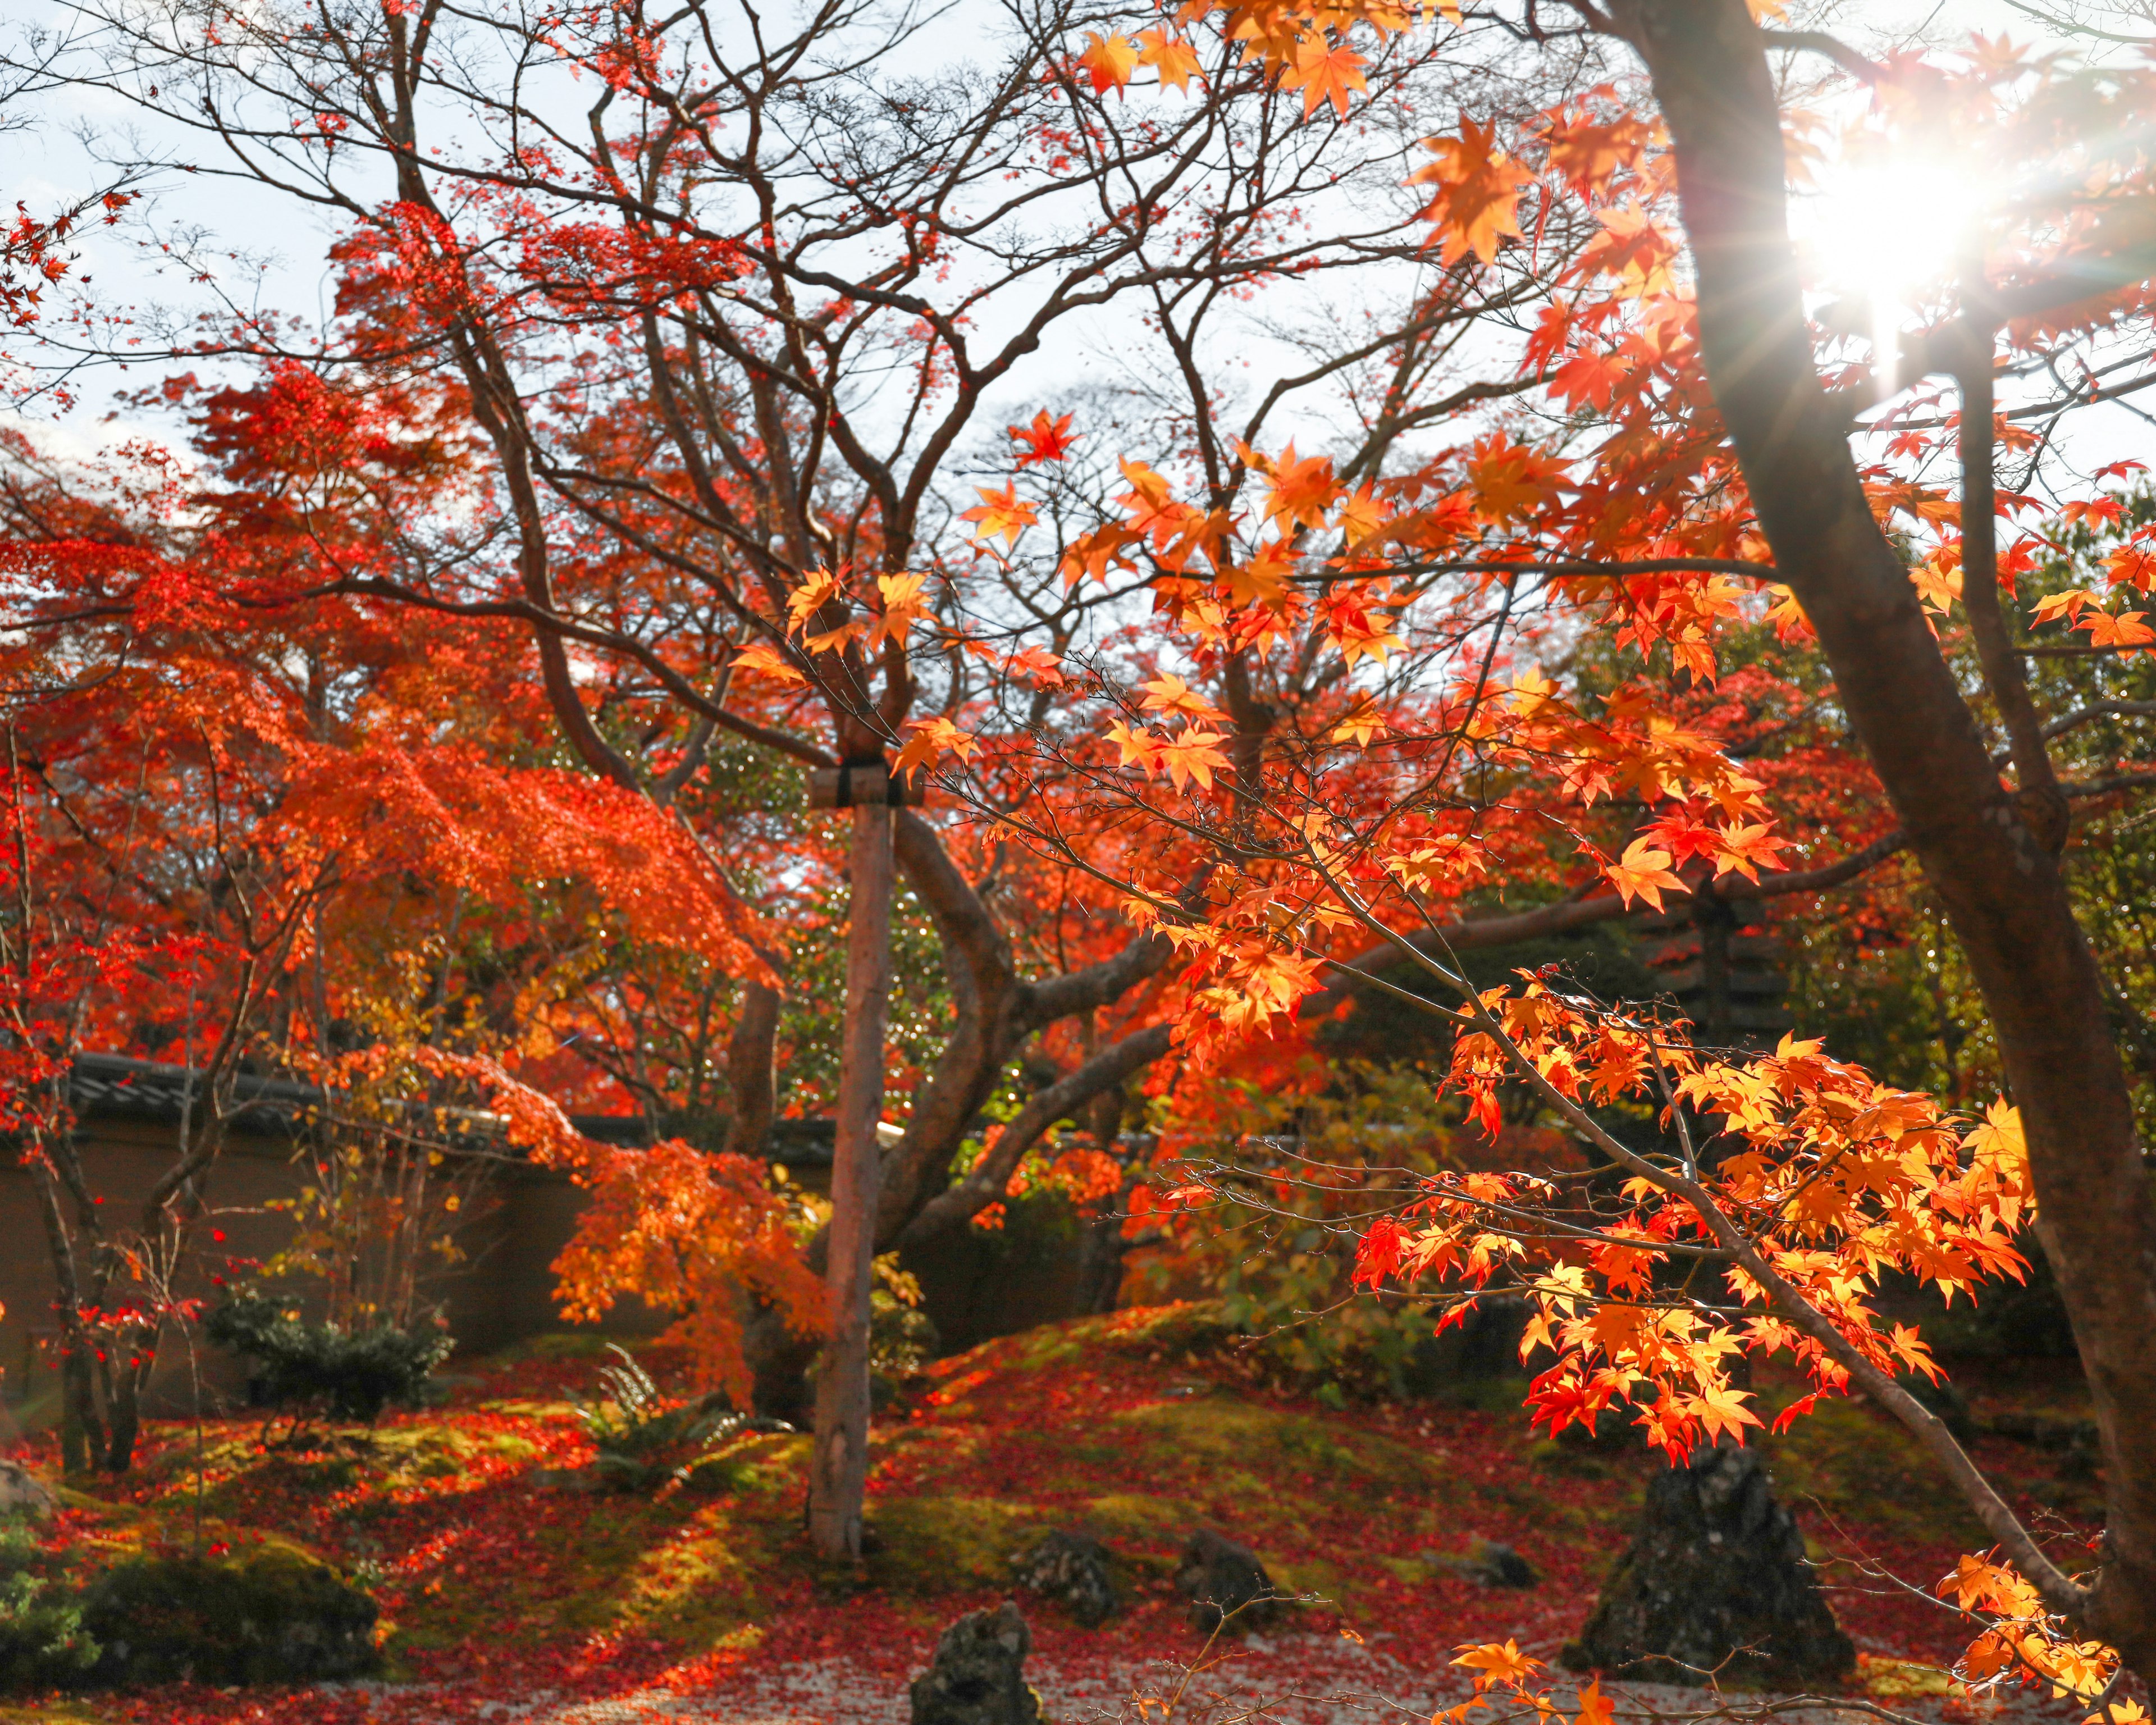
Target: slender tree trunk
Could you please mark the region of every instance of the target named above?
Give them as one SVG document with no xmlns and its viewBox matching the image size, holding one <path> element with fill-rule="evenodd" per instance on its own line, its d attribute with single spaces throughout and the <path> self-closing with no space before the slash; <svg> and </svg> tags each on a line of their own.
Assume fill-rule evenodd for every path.
<svg viewBox="0 0 2156 1725">
<path fill-rule="evenodd" d="M 775 1049 L 781 997 L 776 989 L 751 979 L 743 983 L 740 1009 L 727 1051 L 727 1081 L 731 1115 L 725 1146 L 728 1153 L 752 1157 L 762 1155 L 776 1107 Z"/>
<path fill-rule="evenodd" d="M 869 1351 L 871 1279 L 880 1175 L 877 1131 L 883 1103 L 885 1040 L 890 980 L 890 929 L 894 865 L 891 809 L 880 803 L 853 809 L 845 1017 L 831 1194 L 833 1206 L 826 1271 L 827 1340 L 816 1397 L 810 1502 L 810 1538 L 819 1557 L 853 1561 L 860 1556 L 870 1409 Z"/>
</svg>

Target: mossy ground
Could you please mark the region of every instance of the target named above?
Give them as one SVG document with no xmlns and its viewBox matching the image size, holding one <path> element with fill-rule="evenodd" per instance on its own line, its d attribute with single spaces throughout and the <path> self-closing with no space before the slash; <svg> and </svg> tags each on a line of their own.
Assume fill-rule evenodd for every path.
<svg viewBox="0 0 2156 1725">
<path fill-rule="evenodd" d="M 1034 1609 L 1039 1642 L 1173 1653 L 1188 1640 L 1170 1577 L 1188 1532 L 1209 1525 L 1253 1547 L 1283 1587 L 1322 1596 L 1325 1621 L 1393 1633 L 1445 1658 L 1457 1642 L 1508 1635 L 1552 1646 L 1575 1631 L 1628 1527 L 1653 1456 L 1537 1440 L 1518 1408 L 1522 1385 L 1485 1386 L 1476 1397 L 1338 1411 L 1260 1388 L 1201 1307 L 1126 1312 L 997 1341 L 937 1366 L 878 1429 L 869 1515 L 877 1547 L 857 1570 L 833 1571 L 813 1560 L 803 1536 L 805 1439 L 752 1437 L 680 1486 L 642 1496 L 574 1488 L 591 1455 L 569 1399 L 593 1387 L 596 1364 L 579 1339 L 463 1365 L 445 1407 L 388 1419 L 377 1430 L 319 1432 L 311 1449 L 265 1450 L 257 1421 L 157 1428 L 137 1475 L 79 1509 L 86 1538 L 124 1541 L 197 1515 L 221 1530 L 296 1541 L 359 1578 L 383 1604 L 383 1642 L 396 1675 L 553 1683 L 606 1660 L 710 1674 L 742 1661 L 887 1645 L 899 1666 L 915 1660 L 940 1624 L 1007 1589 L 1011 1556 L 1051 1527 L 1088 1527 L 1117 1552 L 1132 1609 L 1101 1631 L 1084 1632 Z M 1854 1584 L 1863 1563 L 1927 1584 L 1979 1536 L 1915 1445 L 1865 1407 L 1830 1404 L 1769 1443 L 1779 1484 L 1834 1580 Z M 1918 1601 L 1867 1585 L 1833 1596 L 1847 1628 L 1881 1658 L 1948 1656 L 1963 1631 Z M 2076 1526 L 2093 1521 L 2095 1490 L 2031 1447 L 1979 1440 L 1979 1454 L 2014 1497 Z M 1490 1591 L 1420 1557 L 1461 1550 L 1476 1536 L 1515 1545 L 1545 1578 L 1531 1592 Z M 69 1702 L 79 1719 L 181 1718 L 128 1702 Z"/>
</svg>

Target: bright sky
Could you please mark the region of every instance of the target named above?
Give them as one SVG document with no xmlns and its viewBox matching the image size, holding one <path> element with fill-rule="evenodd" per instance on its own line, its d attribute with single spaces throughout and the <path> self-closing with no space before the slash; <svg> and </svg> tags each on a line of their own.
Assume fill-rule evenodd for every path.
<svg viewBox="0 0 2156 1725">
<path fill-rule="evenodd" d="M 1888 306 L 1953 240 L 1979 188 L 1969 184 L 1951 162 L 1915 162 L 1886 176 L 1858 177 L 1796 207 L 1799 240 Z M 151 218 L 163 236 L 199 235 L 225 292 L 310 318 L 325 311 L 328 280 L 321 259 L 331 229 L 323 218 L 290 200 L 244 192 L 233 183 L 172 173 L 157 190 Z M 125 134 L 138 117 L 115 99 L 90 95 L 48 105 L 36 132 L 0 136 L 11 167 L 9 193 L 34 210 L 59 204 L 99 184 L 95 163 L 78 133 Z M 1914 30 L 1940 38 L 1976 28 L 2030 40 L 2043 29 L 2006 0 L 1851 0 L 1833 10 L 1832 28 L 1856 44 L 1873 49 Z M 107 300 L 172 307 L 201 305 L 201 290 L 154 252 L 100 231 L 84 247 Z M 114 427 L 97 423 L 116 393 L 150 381 L 145 371 L 132 369 L 85 381 L 85 408 L 46 431 L 63 447 L 85 451 L 113 435 Z M 1087 340 L 1065 341 L 1045 369 L 1060 369 L 1070 385 L 1118 382 L 1116 344 L 1096 330 Z M 2134 452 L 2156 461 L 2156 435 L 2145 423 L 2114 413 L 2097 430 L 2107 455 Z M 53 0 L 18 0 L 18 28 L 65 28 L 66 10 Z M 139 140 L 179 163 L 206 146 L 198 138 L 146 135 Z M 1037 366 L 1023 386 L 1027 400 L 1052 397 L 1055 383 Z M 1266 362 L 1261 347 L 1244 356 L 1260 371 Z M 940 28 L 932 41 L 951 39 Z"/>
</svg>

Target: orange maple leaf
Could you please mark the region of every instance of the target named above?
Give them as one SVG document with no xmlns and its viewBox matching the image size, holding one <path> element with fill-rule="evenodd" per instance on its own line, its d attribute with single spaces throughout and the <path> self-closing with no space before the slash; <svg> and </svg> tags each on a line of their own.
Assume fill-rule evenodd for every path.
<svg viewBox="0 0 2156 1725">
<path fill-rule="evenodd" d="M 1073 415 L 1067 413 L 1052 419 L 1045 408 L 1040 410 L 1028 426 L 1009 426 L 1009 435 L 1025 448 L 1018 458 L 1017 465 L 1021 468 L 1034 464 L 1066 459 L 1077 439 L 1070 430 Z"/>
<path fill-rule="evenodd" d="M 1312 29 L 1298 41 L 1292 62 L 1281 78 L 1284 88 L 1303 90 L 1306 120 L 1329 100 L 1339 118 L 1345 120 L 1350 107 L 1350 92 L 1368 89 L 1362 69 L 1365 59 L 1343 43 L 1334 46 L 1322 28 Z"/>
<path fill-rule="evenodd" d="M 1104 38 L 1096 32 L 1088 32 L 1088 47 L 1078 56 L 1078 64 L 1086 70 L 1096 95 L 1111 89 L 1123 91 L 1140 59 L 1139 49 L 1120 33 Z"/>
<path fill-rule="evenodd" d="M 1514 1640 L 1509 1639 L 1503 1644 L 1463 1645 L 1453 1664 L 1473 1669 L 1477 1674 L 1475 1681 L 1478 1690 L 1496 1683 L 1516 1686 L 1526 1680 L 1542 1663 L 1523 1654 Z"/>
<path fill-rule="evenodd" d="M 1604 865 L 1602 873 L 1617 889 L 1624 902 L 1629 905 L 1635 897 L 1644 898 L 1657 910 L 1663 908 L 1662 891 L 1667 889 L 1681 892 L 1689 891 L 1683 881 L 1668 869 L 1672 859 L 1669 852 L 1652 846 L 1650 840 L 1643 839 L 1632 841 L 1619 861 Z"/>
<path fill-rule="evenodd" d="M 1524 238 L 1515 214 L 1520 188 L 1533 181 L 1531 172 L 1496 147 L 1494 124 L 1485 128 L 1463 117 L 1460 135 L 1426 139 L 1425 146 L 1438 160 L 1410 175 L 1409 183 L 1433 184 L 1437 189 L 1419 217 L 1435 223 L 1442 263 L 1449 266 L 1471 254 L 1485 262 L 1493 261 L 1504 239 Z"/>
<path fill-rule="evenodd" d="M 1148 29 L 1139 33 L 1139 63 L 1156 69 L 1162 87 L 1186 90 L 1193 77 L 1204 83 L 1199 57 L 1194 47 L 1187 40 L 1160 29 Z"/>
<path fill-rule="evenodd" d="M 1271 489 L 1265 519 L 1270 523 L 1285 518 L 1293 526 L 1321 526 L 1340 490 L 1329 456 L 1298 459 L 1291 441 L 1268 474 Z"/>
<path fill-rule="evenodd" d="M 2145 612 L 2128 611 L 2115 614 L 2092 607 L 2084 610 L 2071 627 L 2088 631 L 2092 645 L 2130 649 L 2156 644 L 2156 631 L 2152 631 L 2145 623 Z"/>
<path fill-rule="evenodd" d="M 975 524 L 975 533 L 982 541 L 1001 536 L 1013 549 L 1021 532 L 1038 521 L 1037 506 L 1016 497 L 1014 482 L 998 492 L 982 486 L 976 489 L 983 503 L 960 515 L 960 520 Z"/>
<path fill-rule="evenodd" d="M 963 761 L 969 758 L 978 741 L 945 717 L 938 716 L 910 722 L 911 733 L 891 764 L 892 776 L 903 778 L 922 768 L 932 767 L 941 753 L 954 753 Z"/>
<path fill-rule="evenodd" d="M 1239 607 L 1280 605 L 1288 596 L 1288 578 L 1293 574 L 1298 559 L 1286 542 L 1270 538 L 1259 543 L 1246 563 L 1228 565 L 1220 571 L 1233 603 Z"/>
</svg>

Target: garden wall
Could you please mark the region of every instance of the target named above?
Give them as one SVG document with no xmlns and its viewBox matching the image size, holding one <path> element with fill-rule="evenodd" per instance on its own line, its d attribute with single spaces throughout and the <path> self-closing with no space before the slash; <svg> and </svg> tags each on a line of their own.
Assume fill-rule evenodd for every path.
<svg viewBox="0 0 2156 1725">
<path fill-rule="evenodd" d="M 555 1312 L 550 1266 L 572 1231 L 583 1195 L 566 1177 L 547 1170 L 508 1166 L 493 1178 L 490 1198 L 456 1235 L 465 1261 L 439 1276 L 431 1293 L 443 1302 L 452 1332 L 465 1348 L 484 1353 L 528 1336 L 565 1328 Z M 46 1349 L 56 1332 L 52 1318 L 53 1276 L 34 1183 L 19 1165 L 0 1166 L 0 1400 L 16 1425 L 35 1427 L 49 1417 L 58 1382 Z M 290 1136 L 274 1130 L 235 1131 L 209 1178 L 203 1261 L 182 1296 L 214 1296 L 208 1278 L 220 1268 L 212 1254 L 259 1261 L 274 1255 L 285 1242 L 290 1224 L 268 1204 L 297 1196 L 305 1182 Z M 117 1222 L 131 1222 L 153 1183 L 172 1164 L 173 1127 L 156 1119 L 90 1116 L 83 1122 L 84 1157 L 93 1189 Z M 182 1339 L 167 1350 L 153 1387 L 153 1400 L 167 1411 L 191 1404 L 191 1374 L 198 1369 L 208 1398 L 242 1398 L 245 1373 L 206 1344 L 195 1362 Z M 664 1323 L 634 1301 L 611 1314 L 598 1332 L 629 1336 L 652 1333 Z M 208 1230 L 227 1236 L 216 1244 Z"/>
<path fill-rule="evenodd" d="M 523 1164 L 502 1163 L 455 1238 L 464 1258 L 429 1286 L 463 1349 L 484 1353 L 535 1335 L 566 1329 L 554 1307 L 552 1264 L 572 1234 L 584 1196 L 565 1175 Z M 1075 1230 L 1021 1224 L 997 1235 L 963 1228 L 909 1259 L 947 1351 L 1075 1314 L 1078 1291 Z M 272 1204 L 298 1197 L 308 1182 L 300 1132 L 315 1096 L 297 1086 L 244 1080 L 248 1108 L 236 1121 L 206 1185 L 209 1215 L 200 1233 L 193 1276 L 177 1291 L 182 1297 L 215 1297 L 211 1276 L 273 1257 L 288 1240 L 290 1224 Z M 94 1054 L 77 1062 L 71 1093 L 91 1189 L 121 1228 L 132 1224 L 153 1183 L 171 1167 L 187 1075 L 180 1067 Z M 15 1428 L 38 1428 L 56 1414 L 53 1273 L 34 1181 L 20 1165 L 0 1154 L 0 1442 Z M 199 1386 L 205 1408 L 244 1399 L 245 1370 L 205 1343 L 195 1354 L 180 1336 L 163 1352 L 150 1397 L 153 1412 L 190 1409 Z M 812 1189 L 828 1178 L 829 1122 L 778 1122 L 773 1151 Z M 589 1331 L 626 1338 L 656 1333 L 665 1319 L 629 1299 Z M 641 1122 L 597 1118 L 578 1120 L 580 1129 L 615 1142 L 640 1142 Z"/>
</svg>

